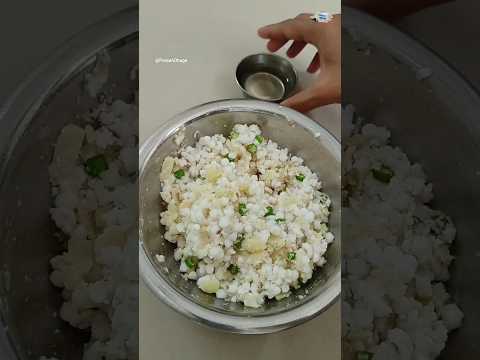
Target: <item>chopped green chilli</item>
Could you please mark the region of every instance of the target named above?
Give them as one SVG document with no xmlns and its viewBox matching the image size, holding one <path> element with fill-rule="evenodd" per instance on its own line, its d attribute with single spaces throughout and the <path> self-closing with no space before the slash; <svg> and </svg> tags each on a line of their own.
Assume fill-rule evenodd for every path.
<svg viewBox="0 0 480 360">
<path fill-rule="evenodd" d="M 101 173 L 102 173 L 107 170 L 108 170 L 108 164 L 106 159 L 104 155 L 100 154 L 90 158 L 86 160 L 85 165 L 85 170 L 87 174 L 93 177 L 99 177 Z"/>
<path fill-rule="evenodd" d="M 266 208 L 266 212 L 264 216 L 265 217 L 269 216 L 274 215 L 274 212 L 273 207 L 269 206 Z"/>
<path fill-rule="evenodd" d="M 373 358 L 373 354 L 369 352 L 365 351 L 360 351 L 356 353 L 356 360 L 371 360 Z"/>
<path fill-rule="evenodd" d="M 238 207 L 238 211 L 241 216 L 243 216 L 248 212 L 247 205 L 244 203 L 239 203 Z"/>
<path fill-rule="evenodd" d="M 230 155 L 226 155 L 225 158 L 230 162 L 235 162 L 236 158 L 235 160 L 235 157 L 230 157 Z"/>
<path fill-rule="evenodd" d="M 237 265 L 232 264 L 228 267 L 228 271 L 233 275 L 235 275 L 239 273 L 240 269 Z"/>
<path fill-rule="evenodd" d="M 198 265 L 199 260 L 197 257 L 193 256 L 188 256 L 190 257 L 186 257 L 184 261 L 186 266 L 190 269 L 195 271 Z"/>
<path fill-rule="evenodd" d="M 262 144 L 264 140 L 263 136 L 259 135 L 257 135 L 256 137 L 255 135 L 255 140 L 260 144 Z"/>
<path fill-rule="evenodd" d="M 243 241 L 245 240 L 245 234 L 241 233 L 243 234 L 238 234 L 236 239 L 233 245 L 234 249 L 238 251 L 241 249 Z"/>
<path fill-rule="evenodd" d="M 254 154 L 257 152 L 257 147 L 254 143 L 248 145 L 247 144 L 246 149 L 249 153 Z"/>
<path fill-rule="evenodd" d="M 185 171 L 182 169 L 180 169 L 174 172 L 174 174 L 175 178 L 180 179 L 185 175 Z"/>
<path fill-rule="evenodd" d="M 288 261 L 294 261 L 296 257 L 296 253 L 294 252 L 288 252 L 287 257 Z"/>
<path fill-rule="evenodd" d="M 301 174 L 296 175 L 296 179 L 301 182 L 303 182 L 305 178 L 304 174 L 300 173 Z"/>
<path fill-rule="evenodd" d="M 385 165 L 383 165 L 378 169 L 371 169 L 372 175 L 377 181 L 387 184 L 388 184 L 394 175 L 394 173 L 392 169 Z"/>
</svg>

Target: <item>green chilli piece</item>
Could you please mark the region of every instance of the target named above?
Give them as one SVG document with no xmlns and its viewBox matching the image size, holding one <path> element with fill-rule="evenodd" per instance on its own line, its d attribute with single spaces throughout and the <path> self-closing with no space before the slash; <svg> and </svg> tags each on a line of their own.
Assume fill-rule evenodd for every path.
<svg viewBox="0 0 480 360">
<path fill-rule="evenodd" d="M 232 159 L 228 154 L 224 157 L 230 162 L 235 162 L 236 159 L 233 157 Z"/>
<path fill-rule="evenodd" d="M 283 218 L 279 218 L 275 219 L 275 221 L 277 224 L 284 223 L 285 223 L 286 220 Z"/>
<path fill-rule="evenodd" d="M 379 169 L 371 169 L 372 175 L 377 181 L 387 184 L 388 184 L 394 175 L 394 171 L 386 165 L 382 165 Z"/>
<path fill-rule="evenodd" d="M 371 360 L 373 358 L 373 354 L 369 352 L 365 351 L 360 351 L 356 353 L 356 360 Z"/>
<path fill-rule="evenodd" d="M 232 131 L 229 136 L 229 140 L 230 139 L 232 140 L 237 138 L 239 137 L 239 133 L 235 131 Z"/>
<path fill-rule="evenodd" d="M 198 266 L 199 259 L 197 257 L 193 256 L 189 256 L 184 259 L 185 264 L 188 268 L 195 271 Z"/>
<path fill-rule="evenodd" d="M 231 264 L 230 266 L 229 264 L 228 271 L 233 275 L 235 275 L 239 273 L 240 269 L 237 265 L 233 264 Z"/>
<path fill-rule="evenodd" d="M 104 155 L 100 154 L 90 158 L 86 160 L 85 165 L 85 170 L 87 174 L 93 177 L 99 177 L 101 173 L 102 173 L 107 170 L 108 170 L 108 164 L 106 159 Z"/>
<path fill-rule="evenodd" d="M 238 207 L 238 211 L 241 216 L 243 216 L 248 212 L 247 205 L 244 203 L 239 203 Z"/>
<path fill-rule="evenodd" d="M 303 182 L 305 178 L 305 175 L 301 173 L 297 175 L 296 174 L 296 179 L 301 182 Z"/>
<path fill-rule="evenodd" d="M 264 216 L 265 217 L 269 216 L 274 215 L 274 212 L 273 207 L 269 206 L 266 208 L 266 212 Z"/>
<path fill-rule="evenodd" d="M 184 176 L 185 176 L 185 171 L 182 169 L 180 169 L 174 172 L 174 174 L 175 178 L 180 179 Z"/>
<path fill-rule="evenodd" d="M 241 249 L 243 241 L 245 240 L 245 234 L 241 233 L 243 234 L 238 234 L 236 239 L 233 245 L 234 249 L 237 251 L 239 251 Z"/>
<path fill-rule="evenodd" d="M 256 137 L 255 135 L 255 140 L 260 144 L 262 144 L 264 140 L 263 136 L 259 135 L 257 135 Z"/>
<path fill-rule="evenodd" d="M 296 257 L 296 253 L 294 252 L 288 252 L 287 257 L 288 261 L 294 261 Z"/>
<path fill-rule="evenodd" d="M 253 155 L 254 154 L 257 152 L 257 147 L 256 145 L 252 143 L 253 144 L 249 144 L 246 146 L 246 150 Z"/>
</svg>

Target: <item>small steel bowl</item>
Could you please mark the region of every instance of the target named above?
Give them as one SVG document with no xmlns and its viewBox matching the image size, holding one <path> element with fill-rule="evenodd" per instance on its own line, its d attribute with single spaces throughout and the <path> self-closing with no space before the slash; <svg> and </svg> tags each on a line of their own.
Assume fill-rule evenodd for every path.
<svg viewBox="0 0 480 360">
<path fill-rule="evenodd" d="M 291 63 L 286 59 L 277 55 L 265 53 L 261 53 L 248 56 L 241 60 L 236 69 L 236 79 L 237 83 L 246 97 L 267 101 L 277 102 L 281 101 L 290 96 L 295 89 L 297 82 L 297 74 Z"/>
<path fill-rule="evenodd" d="M 269 333 L 292 327 L 314 317 L 323 311 L 339 297 L 341 285 L 340 232 L 341 187 L 340 164 L 341 150 L 340 143 L 320 125 L 294 110 L 272 103 L 254 100 L 224 100 L 201 105 L 183 112 L 163 124 L 140 148 L 139 161 L 139 229 L 140 275 L 153 294 L 175 310 L 200 323 L 229 332 L 252 334 Z M 164 158 L 179 150 L 175 134 L 183 132 L 183 146 L 193 145 L 200 136 L 230 133 L 233 126 L 238 123 L 258 125 L 266 137 L 288 148 L 290 152 L 303 158 L 306 165 L 319 175 L 325 192 L 329 195 L 332 201 L 330 228 L 336 237 L 326 253 L 327 264 L 314 272 L 312 279 L 285 299 L 268 301 L 262 307 L 255 309 L 218 299 L 214 295 L 203 293 L 197 286 L 195 281 L 185 280 L 179 270 L 179 264 L 174 258 L 173 253 L 176 246 L 162 238 L 165 231 L 159 220 L 160 213 L 166 209 L 160 198 L 161 186 L 159 176 Z M 164 255 L 165 261 L 161 263 L 156 260 L 156 254 Z"/>
</svg>

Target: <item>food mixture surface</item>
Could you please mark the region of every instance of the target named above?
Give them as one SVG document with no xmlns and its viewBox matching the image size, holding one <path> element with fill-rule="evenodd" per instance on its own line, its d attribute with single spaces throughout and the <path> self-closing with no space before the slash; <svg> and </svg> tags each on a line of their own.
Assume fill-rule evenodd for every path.
<svg viewBox="0 0 480 360">
<path fill-rule="evenodd" d="M 449 278 L 449 265 L 453 259 L 450 250 L 456 231 L 451 219 L 440 211 L 432 209 L 429 204 L 433 197 L 432 186 L 419 164 L 412 164 L 402 150 L 390 144 L 390 133 L 386 128 L 368 124 L 362 125 L 359 119 L 354 120 L 353 108 L 349 107 L 342 116 L 345 136 L 342 160 L 342 201 L 342 225 L 344 232 L 342 250 L 342 288 L 343 306 L 342 311 L 344 350 L 347 359 L 399 360 L 408 359 L 436 359 L 445 345 L 448 332 L 461 325 L 463 314 L 447 292 L 444 284 Z"/>
<path fill-rule="evenodd" d="M 280 299 L 289 295 L 291 291 L 310 279 L 315 268 L 325 264 L 325 251 L 334 238 L 328 227 L 330 199 L 321 189 L 321 183 L 317 175 L 304 165 L 302 159 L 289 153 L 287 149 L 262 136 L 259 126 L 237 124 L 227 139 L 223 135 L 203 136 L 193 147 L 189 146 L 180 150 L 178 156 L 165 158 L 160 175 L 162 188 L 161 196 L 168 206 L 166 211 L 161 214 L 161 222 L 166 228 L 165 239 L 177 245 L 174 256 L 180 263 L 180 270 L 186 278 L 195 281 L 201 290 L 231 302 L 240 302 L 249 307 L 259 307 L 268 299 Z M 161 262 L 165 259 L 160 254 L 157 259 Z"/>
<path fill-rule="evenodd" d="M 138 359 L 138 227 L 137 223 L 138 159 L 138 96 L 130 103 L 103 93 L 98 93 L 96 104 L 74 124 L 68 124 L 61 131 L 57 139 L 54 155 L 49 170 L 53 203 L 50 216 L 60 231 L 58 237 L 64 241 L 65 251 L 51 259 L 52 272 L 50 278 L 53 284 L 62 289 L 63 301 L 59 314 L 61 318 L 76 328 L 91 331 L 90 341 L 84 346 L 83 360 L 112 359 Z M 85 90 L 91 96 L 103 89 L 108 78 L 109 55 L 103 51 L 97 58 L 96 66 L 86 77 Z"/>
</svg>

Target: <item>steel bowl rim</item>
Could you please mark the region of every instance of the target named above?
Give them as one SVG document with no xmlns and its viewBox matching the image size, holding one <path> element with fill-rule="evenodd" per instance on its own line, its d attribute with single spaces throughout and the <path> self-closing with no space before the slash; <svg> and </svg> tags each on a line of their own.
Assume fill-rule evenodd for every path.
<svg viewBox="0 0 480 360">
<path fill-rule="evenodd" d="M 323 291 L 305 303 L 281 313 L 255 317 L 243 317 L 232 314 L 226 314 L 205 308 L 179 293 L 163 279 L 149 257 L 143 241 L 142 226 L 142 217 L 139 222 L 139 261 L 140 277 L 153 294 L 174 310 L 197 322 L 217 329 L 239 334 L 259 334 L 270 333 L 293 327 L 315 317 L 323 312 L 339 299 L 341 286 L 340 263 L 335 269 Z M 173 117 L 160 126 L 140 147 L 139 158 L 139 182 L 140 186 L 148 162 L 158 147 L 183 127 L 196 119 L 220 112 L 245 111 L 278 115 L 286 117 L 290 119 L 312 133 L 318 135 L 332 146 L 331 152 L 340 162 L 341 148 L 339 141 L 327 130 L 301 113 L 274 103 L 256 100 L 237 100 L 233 99 L 214 101 L 193 107 Z"/>
</svg>

